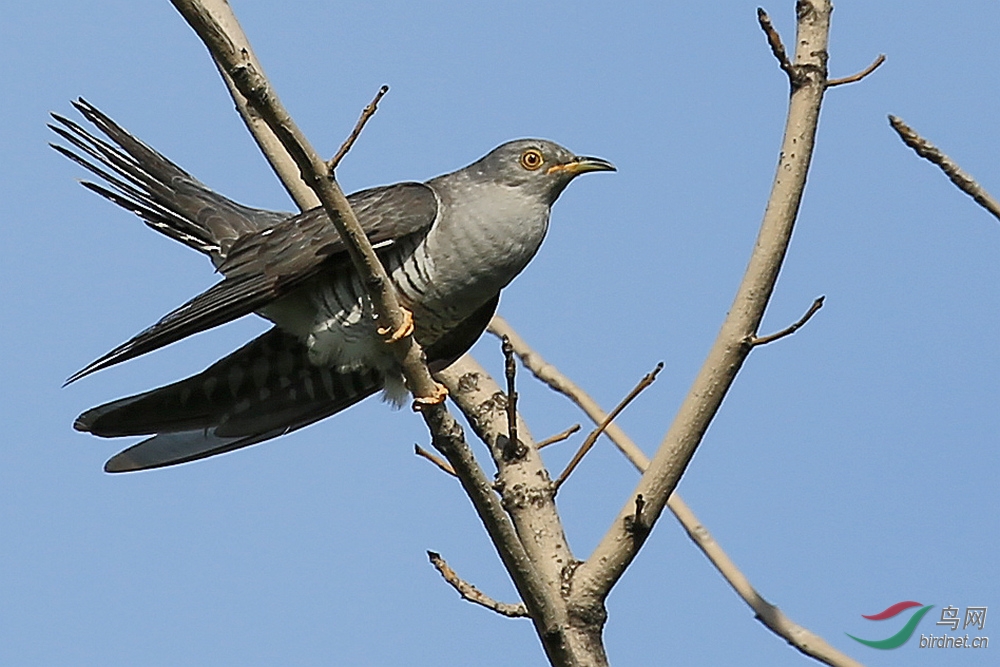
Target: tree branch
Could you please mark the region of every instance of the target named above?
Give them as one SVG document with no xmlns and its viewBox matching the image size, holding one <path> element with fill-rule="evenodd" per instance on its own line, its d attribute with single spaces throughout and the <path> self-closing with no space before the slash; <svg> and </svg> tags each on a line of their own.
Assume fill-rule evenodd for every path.
<svg viewBox="0 0 1000 667">
<path fill-rule="evenodd" d="M 432 551 L 426 551 L 430 561 L 447 583 L 451 585 L 460 595 L 463 599 L 482 606 L 502 615 L 512 618 L 528 617 L 527 609 L 523 603 L 514 604 L 498 602 L 481 592 L 473 585 L 461 579 L 447 563 L 440 554 Z"/>
<path fill-rule="evenodd" d="M 787 121 L 776 176 L 755 247 L 730 311 L 708 356 L 651 463 L 629 498 L 644 497 L 643 523 L 651 528 L 661 513 L 751 349 L 744 344 L 745 339 L 756 332 L 774 288 L 791 236 L 803 192 L 814 145 L 819 113 L 827 78 L 827 51 L 831 5 L 827 0 L 800 0 L 797 5 L 798 15 L 795 59 L 790 76 L 792 90 Z M 631 499 L 623 508 L 591 556 L 575 572 L 571 597 L 584 606 L 604 599 L 635 557 L 643 541 L 629 534 L 627 518 L 634 512 Z"/>
<path fill-rule="evenodd" d="M 523 445 L 520 444 L 517 433 L 517 424 L 518 420 L 517 405 L 518 396 L 515 385 L 516 373 L 516 364 L 513 351 L 508 340 L 503 339 L 501 348 L 505 361 L 506 394 L 507 434 L 506 444 L 501 444 L 503 458 L 509 460 L 523 456 Z"/>
<path fill-rule="evenodd" d="M 956 186 L 971 197 L 981 206 L 1000 221 L 1000 203 L 995 199 L 970 175 L 964 171 L 952 160 L 933 144 L 921 136 L 898 117 L 890 115 L 889 120 L 891 125 L 906 145 L 913 149 L 919 156 L 938 166 L 952 182 Z"/>
<path fill-rule="evenodd" d="M 823 305 L 825 300 L 825 296 L 819 296 L 812 304 L 805 314 L 797 321 L 791 325 L 775 333 L 768 335 L 759 337 L 755 335 L 749 336 L 746 340 L 746 344 L 752 347 L 763 345 L 770 343 L 795 333 L 799 329 L 807 323 L 812 317 Z"/>
<path fill-rule="evenodd" d="M 209 52 L 235 104 L 237 111 L 269 164 L 301 211 L 319 207 L 322 203 L 302 177 L 296 163 L 282 145 L 277 136 L 239 90 L 223 64 L 210 47 Z M 264 71 L 236 17 L 225 0 L 205 0 L 201 4 L 203 11 L 210 15 L 234 50 L 243 53 L 255 70 L 263 75 Z"/>
<path fill-rule="evenodd" d="M 644 390 L 652 384 L 663 367 L 663 362 L 659 362 L 654 370 L 643 377 L 640 381 L 629 393 L 596 427 L 583 442 L 581 446 L 554 483 L 557 490 L 575 469 L 582 459 L 590 450 L 600 436 L 625 408 Z"/>
<path fill-rule="evenodd" d="M 853 75 L 835 79 L 828 80 L 826 86 L 830 88 L 841 85 L 857 82 L 863 79 L 872 73 L 885 62 L 886 58 L 885 54 L 880 54 L 870 65 L 863 70 Z"/>
<path fill-rule="evenodd" d="M 574 425 L 557 434 L 556 434 L 537 443 L 538 450 L 551 445 L 564 441 L 581 429 L 581 424 L 574 424 Z"/>
<path fill-rule="evenodd" d="M 757 8 L 757 14 L 758 22 L 766 37 L 772 53 L 778 62 L 780 68 L 791 78 L 794 74 L 793 66 L 788 57 L 787 52 L 782 42 L 780 35 L 774 27 L 769 16 L 763 8 Z"/>
<path fill-rule="evenodd" d="M 821 637 L 788 619 L 777 607 L 767 602 L 755 589 L 685 502 L 677 490 L 668 498 L 667 506 L 684 528 L 691 539 L 744 602 L 755 612 L 755 618 L 802 653 L 834 667 L 863 667 L 859 663 L 832 647 Z M 492 334 L 506 336 L 511 342 L 513 349 L 527 369 L 543 382 L 572 401 L 596 424 L 604 423 L 608 416 L 590 395 L 531 348 L 503 318 L 496 316 L 490 324 Z M 641 473 L 648 468 L 650 461 L 640 449 L 620 427 L 612 423 L 606 429 L 607 436 Z"/>
<path fill-rule="evenodd" d="M 418 444 L 414 444 L 414 453 L 419 456 L 431 462 L 442 471 L 451 476 L 457 477 L 456 472 L 450 464 L 434 454 L 423 448 Z"/>
<path fill-rule="evenodd" d="M 602 603 L 584 609 L 568 603 L 566 599 L 567 585 L 578 562 L 573 556 L 555 505 L 554 488 L 531 435 L 519 415 L 517 429 L 525 455 L 510 460 L 503 456 L 502 446 L 508 429 L 505 392 L 468 353 L 435 376 L 448 387 L 451 398 L 465 415 L 474 431 L 488 446 L 497 468 L 497 480 L 495 487 L 502 497 L 504 508 L 510 516 L 525 552 L 535 567 L 556 607 L 555 625 L 551 635 L 539 633 L 553 664 L 605 666 L 607 660 L 602 641 L 602 630 L 607 615 Z M 555 654 L 561 661 L 552 660 Z"/>
<path fill-rule="evenodd" d="M 389 89 L 388 85 L 382 85 L 373 100 L 365 108 L 351 133 L 331 160 L 327 163 L 327 167 L 330 173 L 334 173 L 339 164 L 353 146 L 364 127 L 377 110 L 378 104 Z"/>
</svg>

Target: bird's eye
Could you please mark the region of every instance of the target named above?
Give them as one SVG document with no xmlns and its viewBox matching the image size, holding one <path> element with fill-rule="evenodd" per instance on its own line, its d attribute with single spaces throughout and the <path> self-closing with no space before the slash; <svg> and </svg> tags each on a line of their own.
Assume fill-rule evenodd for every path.
<svg viewBox="0 0 1000 667">
<path fill-rule="evenodd" d="M 520 162 L 521 166 L 527 170 L 532 171 L 539 169 L 542 165 L 544 161 L 542 153 L 536 149 L 528 149 L 521 155 Z"/>
</svg>

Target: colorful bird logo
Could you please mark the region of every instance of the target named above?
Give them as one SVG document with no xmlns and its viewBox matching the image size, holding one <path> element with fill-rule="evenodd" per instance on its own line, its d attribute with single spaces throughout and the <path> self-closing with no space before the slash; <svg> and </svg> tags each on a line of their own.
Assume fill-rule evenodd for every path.
<svg viewBox="0 0 1000 667">
<path fill-rule="evenodd" d="M 909 640 L 923 616 L 934 606 L 926 605 L 913 601 L 903 601 L 894 604 L 878 614 L 861 616 L 865 619 L 879 621 L 895 617 L 903 611 L 916 607 L 920 607 L 897 633 L 883 640 L 870 640 L 862 639 L 846 633 L 850 637 L 856 641 L 870 647 L 885 650 L 898 648 Z"/>
</svg>

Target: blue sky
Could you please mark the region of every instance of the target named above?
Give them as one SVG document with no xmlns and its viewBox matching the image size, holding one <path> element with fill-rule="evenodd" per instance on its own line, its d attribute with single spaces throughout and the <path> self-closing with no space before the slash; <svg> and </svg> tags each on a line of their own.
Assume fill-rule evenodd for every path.
<svg viewBox="0 0 1000 667">
<path fill-rule="evenodd" d="M 288 437 L 216 459 L 149 473 L 107 476 L 100 467 L 121 445 L 72 432 L 72 419 L 87 407 L 194 373 L 265 328 L 249 318 L 60 389 L 67 376 L 216 280 L 206 261 L 78 186 L 81 170 L 48 149 L 47 112 L 71 113 L 70 100 L 82 95 L 211 186 L 250 206 L 293 208 L 239 121 L 201 44 L 167 2 L 41 2 L 8 6 L 0 30 L 3 86 L 0 177 L 3 423 L 0 474 L 0 662 L 5 665 L 543 664 L 539 643 L 527 622 L 506 620 L 459 600 L 426 562 L 425 549 L 439 550 L 459 573 L 493 596 L 511 601 L 513 590 L 470 505 L 454 483 L 411 452 L 428 438 L 420 419 L 373 401 Z M 867 81 L 828 92 L 800 221 L 762 331 L 784 328 L 823 293 L 827 306 L 797 335 L 753 352 L 678 488 L 765 598 L 866 665 L 938 665 L 940 654 L 911 644 L 887 653 L 857 645 L 843 633 L 883 639 L 901 626 L 860 619 L 901 600 L 956 607 L 1000 605 L 998 559 L 1000 225 L 897 140 L 885 116 L 899 114 L 997 193 L 999 12 L 994 4 L 840 1 L 833 16 L 831 75 L 851 75 L 884 51 L 888 62 Z M 509 138 L 539 135 L 617 163 L 618 174 L 581 177 L 562 195 L 539 256 L 505 293 L 500 312 L 545 356 L 610 407 L 661 359 L 666 369 L 619 421 L 648 454 L 654 451 L 722 321 L 747 260 L 774 172 L 788 88 L 755 22 L 755 3 L 415 3 L 233 3 L 281 98 L 322 153 L 332 155 L 380 84 L 392 89 L 338 174 L 345 190 L 432 176 L 462 166 Z M 607 648 L 614 665 L 802 664 L 807 660 L 761 627 L 669 517 L 665 517 L 608 602 Z M 633 470 L 603 439 L 560 492 L 560 504 L 576 556 L 587 556 L 636 482 Z M 571 405 L 524 378 L 520 404 L 538 438 L 585 419 Z M 793 2 L 766 5 L 788 45 L 793 41 Z M 994 648 L 949 652 L 949 665 L 992 665 Z M 498 345 L 488 337 L 474 351 L 490 369 L 500 369 Z M 562 469 L 574 446 L 547 449 L 551 468 Z M 941 634 L 932 610 L 917 632 Z"/>
</svg>

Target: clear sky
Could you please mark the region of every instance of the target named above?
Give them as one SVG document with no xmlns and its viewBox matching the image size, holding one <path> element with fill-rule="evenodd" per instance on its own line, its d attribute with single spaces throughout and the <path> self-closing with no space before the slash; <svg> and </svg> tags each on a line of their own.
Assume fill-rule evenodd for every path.
<svg viewBox="0 0 1000 667">
<path fill-rule="evenodd" d="M 248 137 L 200 42 L 166 1 L 10 2 L 0 23 L 0 184 L 3 425 L 0 453 L 0 665 L 537 665 L 543 656 L 528 621 L 510 621 L 461 601 L 426 562 L 425 549 L 438 550 L 461 575 L 498 599 L 513 600 L 512 586 L 458 485 L 411 452 L 428 438 L 421 419 L 373 400 L 292 436 L 214 459 L 154 472 L 110 477 L 101 464 L 125 444 L 74 433 L 71 420 L 85 408 L 192 374 L 265 328 L 251 317 L 60 389 L 64 378 L 217 280 L 206 261 L 75 184 L 83 171 L 48 149 L 47 112 L 71 114 L 70 99 L 85 97 L 214 188 L 250 206 L 294 208 Z M 999 12 L 995 3 L 840 1 L 833 16 L 831 75 L 851 75 L 884 51 L 888 62 L 867 81 L 828 92 L 801 218 L 762 331 L 778 330 L 798 318 L 818 294 L 827 304 L 797 335 L 753 352 L 678 489 L 766 599 L 861 662 L 882 665 L 996 665 L 1000 644 L 998 433 L 1000 429 L 1000 225 L 900 143 L 885 121 L 890 112 L 904 118 L 1000 195 Z M 756 24 L 754 3 L 575 3 L 235 2 L 235 8 L 282 99 L 323 154 L 332 155 L 380 84 L 392 89 L 338 174 L 346 190 L 431 176 L 463 166 L 509 138 L 538 135 L 616 162 L 619 173 L 583 176 L 562 195 L 540 255 L 505 293 L 500 311 L 543 355 L 610 407 L 661 359 L 666 369 L 619 421 L 648 454 L 654 451 L 725 315 L 751 249 L 773 174 L 786 109 L 787 85 Z M 809 662 L 757 623 L 670 516 L 664 518 L 608 602 L 607 648 L 614 665 L 800 665 Z M 586 557 L 630 492 L 637 474 L 603 439 L 561 491 L 559 499 L 575 554 Z M 903 599 L 936 605 L 917 630 L 941 635 L 940 607 L 988 606 L 985 634 L 997 645 L 984 650 L 870 649 L 845 636 L 885 639 L 903 622 L 862 620 Z M 520 405 L 539 439 L 585 419 L 572 405 L 524 378 Z M 793 43 L 793 1 L 766 5 L 787 44 Z M 500 369 L 498 345 L 487 337 L 474 352 L 490 369 Z M 580 437 L 545 454 L 560 470 Z"/>
</svg>

